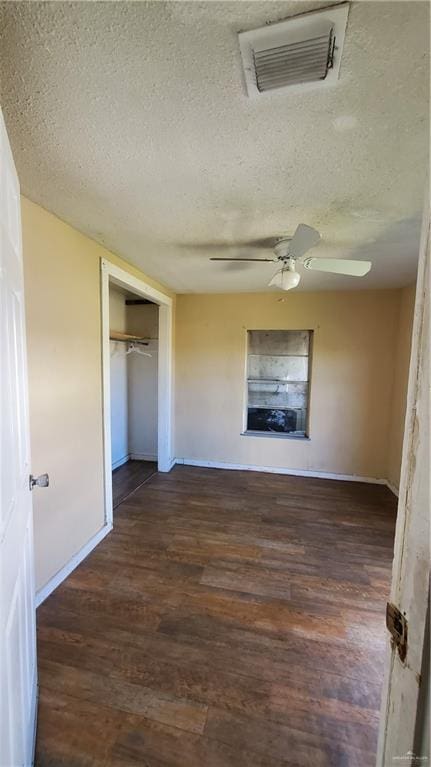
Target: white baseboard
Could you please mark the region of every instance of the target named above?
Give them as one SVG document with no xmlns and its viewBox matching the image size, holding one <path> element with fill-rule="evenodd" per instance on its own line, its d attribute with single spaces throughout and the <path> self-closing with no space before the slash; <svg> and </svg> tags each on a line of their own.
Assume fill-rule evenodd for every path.
<svg viewBox="0 0 431 767">
<path fill-rule="evenodd" d="M 40 605 L 72 572 L 88 555 L 106 536 L 112 529 L 112 524 L 105 524 L 77 553 L 73 555 L 69 562 L 50 579 L 47 584 L 40 589 L 36 594 L 36 608 Z"/>
<path fill-rule="evenodd" d="M 175 463 L 193 466 L 231 470 L 251 471 L 305 477 L 309 477 L 338 480 L 343 481 L 351 481 L 378 484 L 387 484 L 387 480 L 382 478 L 367 477 L 356 475 L 341 474 L 308 470 L 293 469 L 282 467 L 276 467 L 227 463 L 219 461 L 207 461 L 182 458 L 177 458 Z"/>
<path fill-rule="evenodd" d="M 397 498 L 399 497 L 399 489 L 388 480 L 384 480 L 386 485 Z"/>
<path fill-rule="evenodd" d="M 139 453 L 131 453 L 129 457 L 133 460 L 147 461 L 151 461 L 152 462 L 157 461 L 157 455 L 155 454 Z"/>
<path fill-rule="evenodd" d="M 130 453 L 120 459 L 119 459 L 112 464 L 112 471 L 118 468 L 126 463 L 130 460 L 148 461 L 153 462 L 157 462 L 157 455 L 149 453 Z"/>
<path fill-rule="evenodd" d="M 158 471 L 161 472 L 166 473 L 170 472 L 173 467 L 174 467 L 177 462 L 178 464 L 178 459 L 174 458 L 167 460 L 169 461 L 165 464 L 160 462 L 158 464 Z"/>
<path fill-rule="evenodd" d="M 112 470 L 114 470 L 125 464 L 130 458 L 131 456 L 128 454 L 125 456 L 112 463 Z"/>
<path fill-rule="evenodd" d="M 386 479 L 333 473 L 275 467 L 237 464 L 218 461 L 209 461 L 181 458 L 174 458 L 166 468 L 160 470 L 169 472 L 175 464 L 218 469 L 250 471 L 279 474 L 285 475 L 360 482 L 386 485 L 398 498 L 398 489 Z M 36 594 L 36 608 L 40 605 L 73 571 L 109 533 L 112 529 L 112 524 L 105 524 L 69 561 L 66 565 L 53 576 Z"/>
</svg>

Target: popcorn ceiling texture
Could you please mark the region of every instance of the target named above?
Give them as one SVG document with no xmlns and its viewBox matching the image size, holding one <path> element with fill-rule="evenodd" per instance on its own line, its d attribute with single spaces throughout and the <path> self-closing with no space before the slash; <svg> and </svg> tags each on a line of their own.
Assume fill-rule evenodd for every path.
<svg viewBox="0 0 431 767">
<path fill-rule="evenodd" d="M 414 280 L 428 155 L 428 90 L 429 4 L 424 2 L 358 2 L 351 3 L 340 78 L 336 88 L 289 94 L 272 93 L 256 99 L 246 97 L 236 32 L 323 6 L 314 2 L 261 2 L 7 2 L 1 4 L 1 100 L 23 193 L 178 292 L 263 291 L 275 268 L 272 264 L 234 266 L 210 263 L 207 256 L 219 254 L 216 248 L 195 247 L 200 243 L 234 242 L 292 233 L 300 221 L 319 228 L 324 241 L 312 255 L 369 258 L 375 263 L 371 272 L 364 280 L 304 272 L 300 289 L 346 289 L 402 286 Z M 234 246 L 218 255 L 235 255 L 240 251 Z"/>
</svg>

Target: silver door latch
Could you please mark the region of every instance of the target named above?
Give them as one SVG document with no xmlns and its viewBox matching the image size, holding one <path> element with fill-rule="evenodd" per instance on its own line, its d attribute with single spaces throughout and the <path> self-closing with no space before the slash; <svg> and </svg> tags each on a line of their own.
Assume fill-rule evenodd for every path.
<svg viewBox="0 0 431 767">
<path fill-rule="evenodd" d="M 35 477 L 30 474 L 29 481 L 29 486 L 30 492 L 35 486 L 42 487 L 49 487 L 49 474 L 45 473 Z"/>
</svg>

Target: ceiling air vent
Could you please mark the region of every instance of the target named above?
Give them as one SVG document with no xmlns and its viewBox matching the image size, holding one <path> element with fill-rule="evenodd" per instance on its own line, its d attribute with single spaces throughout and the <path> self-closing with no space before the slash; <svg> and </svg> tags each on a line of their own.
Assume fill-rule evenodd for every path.
<svg viewBox="0 0 431 767">
<path fill-rule="evenodd" d="M 287 88 L 305 89 L 334 84 L 338 79 L 342 51 L 349 7 L 346 2 L 323 10 L 296 16 L 285 21 L 238 34 L 245 75 L 248 95 L 252 96 Z"/>
</svg>

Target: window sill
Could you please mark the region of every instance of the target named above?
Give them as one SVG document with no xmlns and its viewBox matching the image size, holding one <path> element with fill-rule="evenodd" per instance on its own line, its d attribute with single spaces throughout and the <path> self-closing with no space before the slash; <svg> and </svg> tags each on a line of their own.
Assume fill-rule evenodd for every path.
<svg viewBox="0 0 431 767">
<path fill-rule="evenodd" d="M 288 433 L 274 432 L 254 431 L 246 430 L 248 431 L 241 432 L 240 436 L 253 437 L 263 437 L 281 439 L 286 439 L 298 441 L 311 441 L 309 436 L 295 435 Z"/>
</svg>

